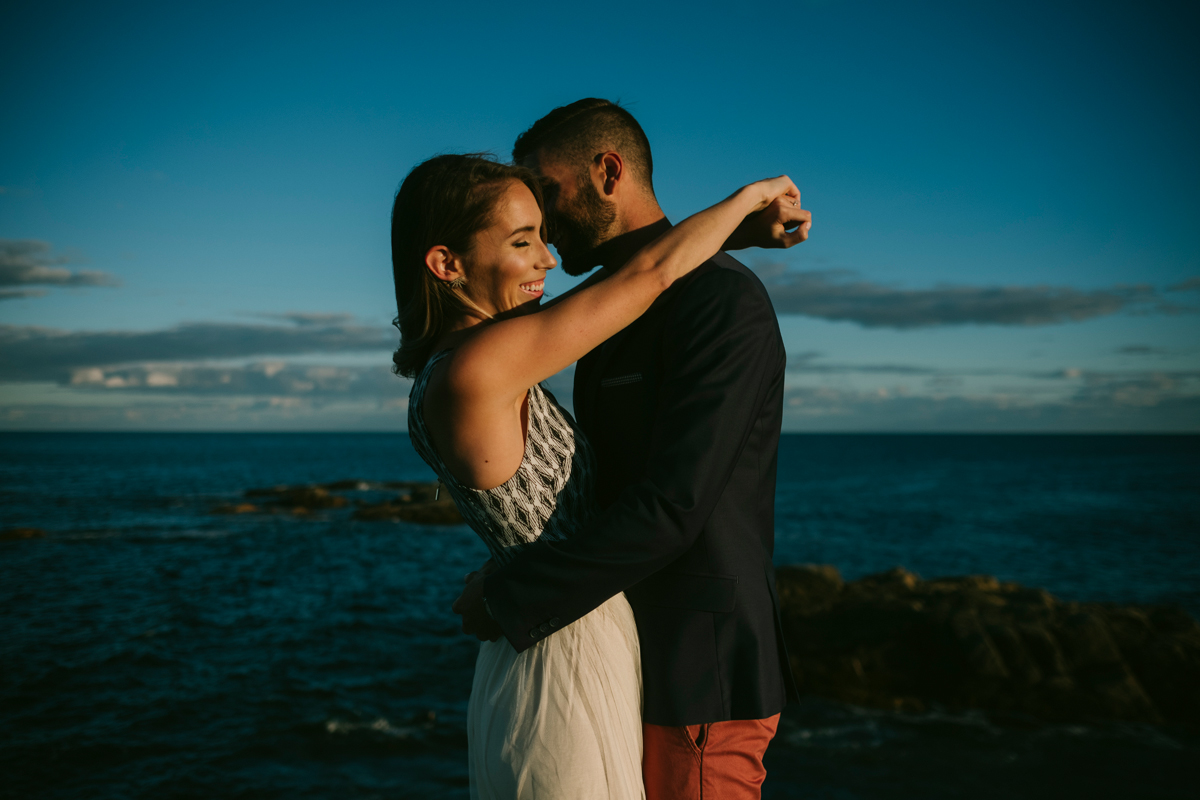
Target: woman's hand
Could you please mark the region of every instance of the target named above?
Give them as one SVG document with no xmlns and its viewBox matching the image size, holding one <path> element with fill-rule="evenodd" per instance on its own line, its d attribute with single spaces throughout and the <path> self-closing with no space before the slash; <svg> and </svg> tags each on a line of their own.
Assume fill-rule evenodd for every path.
<svg viewBox="0 0 1200 800">
<path fill-rule="evenodd" d="M 778 198 L 786 198 L 795 203 L 798 208 L 800 197 L 800 191 L 787 175 L 775 178 L 758 181 L 745 187 L 745 190 L 758 193 L 759 198 L 758 203 L 753 210 L 757 212 L 766 208 Z"/>
<path fill-rule="evenodd" d="M 763 197 L 772 196 L 767 206 L 748 215 L 722 246 L 722 250 L 739 250 L 753 247 L 782 249 L 791 247 L 807 239 L 811 225 L 812 213 L 800 208 L 800 192 L 786 176 L 752 184 L 745 190 L 759 192 Z"/>
</svg>

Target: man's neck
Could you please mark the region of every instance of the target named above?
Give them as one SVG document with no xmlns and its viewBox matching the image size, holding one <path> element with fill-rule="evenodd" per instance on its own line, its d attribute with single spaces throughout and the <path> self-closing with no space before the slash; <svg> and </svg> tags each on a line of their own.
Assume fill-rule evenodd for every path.
<svg viewBox="0 0 1200 800">
<path fill-rule="evenodd" d="M 594 257 L 598 265 L 611 272 L 615 272 L 625 265 L 635 253 L 671 227 L 669 220 L 664 215 L 655 220 L 637 228 L 626 231 L 602 243 L 594 250 Z"/>
</svg>

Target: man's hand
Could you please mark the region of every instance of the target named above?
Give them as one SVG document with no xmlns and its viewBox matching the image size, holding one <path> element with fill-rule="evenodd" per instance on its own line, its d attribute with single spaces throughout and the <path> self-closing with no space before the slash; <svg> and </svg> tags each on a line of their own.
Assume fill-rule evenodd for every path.
<svg viewBox="0 0 1200 800">
<path fill-rule="evenodd" d="M 485 607 L 483 595 L 484 579 L 495 568 L 490 560 L 478 571 L 470 573 L 464 578 L 466 586 L 452 606 L 452 610 L 462 617 L 462 629 L 464 633 L 474 635 L 481 641 L 496 641 L 504 635 L 498 623 L 493 619 Z"/>
<path fill-rule="evenodd" d="M 782 194 L 766 208 L 747 216 L 723 245 L 722 250 L 739 250 L 752 247 L 781 249 L 788 248 L 806 240 L 811 226 L 812 213 L 801 208 L 799 199 Z"/>
<path fill-rule="evenodd" d="M 466 574 L 463 580 L 464 584 L 468 584 L 477 578 L 485 577 L 493 572 L 497 569 L 496 565 L 493 559 L 489 558 L 479 569 Z"/>
</svg>

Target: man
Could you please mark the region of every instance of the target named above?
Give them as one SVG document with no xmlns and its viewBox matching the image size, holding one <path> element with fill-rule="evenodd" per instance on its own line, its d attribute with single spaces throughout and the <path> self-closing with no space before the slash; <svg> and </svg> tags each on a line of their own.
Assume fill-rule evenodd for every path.
<svg viewBox="0 0 1200 800">
<path fill-rule="evenodd" d="M 721 252 L 666 291 L 640 319 L 577 363 L 574 398 L 577 420 L 595 449 L 598 465 L 598 501 L 603 511 L 585 532 L 565 542 L 535 542 L 501 569 L 472 578 L 456 604 L 465 631 L 493 641 L 502 634 L 520 652 L 624 590 L 635 614 L 641 643 L 644 690 L 644 779 L 649 800 L 709 797 L 758 798 L 765 773 L 761 762 L 785 702 L 795 694 L 779 623 L 772 562 L 774 490 L 786 357 L 775 314 L 762 283 L 740 263 Z M 630 113 L 606 100 L 586 99 L 552 111 L 517 139 L 512 157 L 543 177 L 551 235 L 565 271 L 576 276 L 602 265 L 597 280 L 620 269 L 639 248 L 670 227 L 653 194 L 650 144 Z M 779 247 L 805 240 L 812 217 L 797 207 L 767 209 L 772 215 L 745 223 L 773 225 Z"/>
</svg>

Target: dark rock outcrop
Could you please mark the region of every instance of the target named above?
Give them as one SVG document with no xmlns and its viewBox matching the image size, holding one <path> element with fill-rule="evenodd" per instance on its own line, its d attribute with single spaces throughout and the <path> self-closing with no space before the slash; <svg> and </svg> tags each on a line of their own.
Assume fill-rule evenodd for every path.
<svg viewBox="0 0 1200 800">
<path fill-rule="evenodd" d="M 1200 723 L 1200 625 L 1179 607 L 1061 602 L 1047 592 L 981 575 L 925 581 L 900 568 L 846 584 L 832 566 L 781 567 L 777 572 L 782 621 L 795 678 L 802 691 L 867 706 L 919 711 L 935 704 L 954 709 L 981 708 L 998 714 L 1054 721 L 1108 720 Z"/>
<path fill-rule="evenodd" d="M 420 524 L 443 525 L 463 524 L 463 519 L 447 493 L 439 492 L 438 483 L 402 481 L 375 483 L 358 480 L 341 480 L 324 484 L 308 486 L 280 486 L 247 490 L 244 494 L 246 501 L 221 505 L 212 509 L 213 514 L 289 514 L 295 516 L 305 516 L 313 513 L 353 507 L 352 519 L 368 521 L 406 521 Z M 350 492 L 388 493 L 387 499 L 373 503 L 358 499 L 352 501 L 343 494 Z"/>
<path fill-rule="evenodd" d="M 414 483 L 392 483 L 388 487 L 402 489 L 393 499 L 381 503 L 360 505 L 353 515 L 354 519 L 373 521 L 406 521 L 421 524 L 450 525 L 463 524 L 463 518 L 446 491 L 439 491 L 437 483 L 420 484 Z"/>
<path fill-rule="evenodd" d="M 369 482 L 353 479 L 336 481 L 320 485 L 320 487 L 328 491 L 366 491 L 372 488 Z"/>
<path fill-rule="evenodd" d="M 280 486 L 266 489 L 252 489 L 245 492 L 246 497 L 262 498 L 262 503 L 270 508 L 289 511 L 298 514 L 305 514 L 317 510 L 341 508 L 350 504 L 346 497 L 332 493 L 322 486 L 300 486 L 296 487 Z"/>
<path fill-rule="evenodd" d="M 263 509 L 251 503 L 238 503 L 234 504 L 225 504 L 213 508 L 211 513 L 216 514 L 233 514 L 231 515 L 261 513 Z"/>
<path fill-rule="evenodd" d="M 436 501 L 424 502 L 405 502 L 400 500 L 361 506 L 353 513 L 353 519 L 371 521 L 406 521 L 421 524 L 444 525 L 456 525 L 464 522 L 453 501 L 444 498 Z"/>
<path fill-rule="evenodd" d="M 17 527 L 0 530 L 0 541 L 7 541 L 46 537 L 46 531 L 39 528 L 29 527 Z"/>
</svg>

